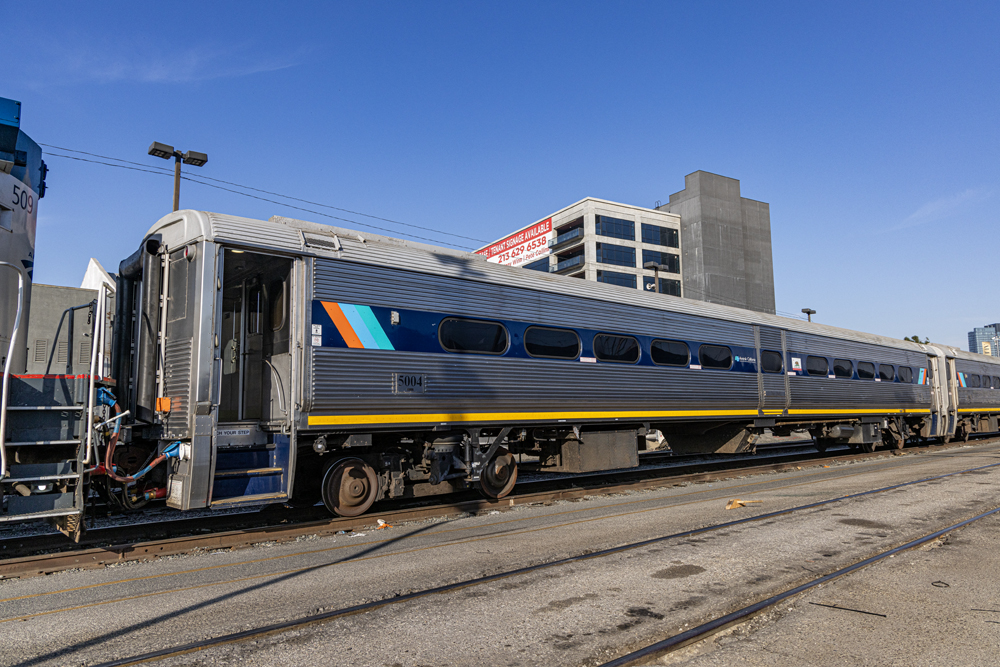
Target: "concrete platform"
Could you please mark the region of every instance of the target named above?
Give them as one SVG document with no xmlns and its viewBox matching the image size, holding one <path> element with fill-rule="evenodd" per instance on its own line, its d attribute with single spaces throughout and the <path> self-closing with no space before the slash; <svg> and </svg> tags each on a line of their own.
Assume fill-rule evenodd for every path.
<svg viewBox="0 0 1000 667">
<path fill-rule="evenodd" d="M 392 600 L 405 593 L 682 532 L 909 481 L 984 466 L 988 468 L 686 537 L 663 539 L 641 547 L 396 604 L 248 642 L 227 645 L 161 661 L 159 665 L 593 665 L 960 520 L 1000 504 L 1000 443 L 994 442 L 926 454 L 884 457 L 869 461 L 533 507 L 365 532 L 234 551 L 202 553 L 119 567 L 0 582 L 0 665 L 86 665 L 375 600 Z M 866 611 L 877 596 L 898 609 L 914 607 L 902 587 L 872 587 L 872 599 L 808 597 L 813 601 L 840 600 L 843 606 Z M 887 619 L 808 604 L 811 619 L 829 618 L 835 624 L 883 622 Z M 742 645 L 736 632 L 705 647 L 717 649 L 703 654 L 694 649 L 672 659 L 721 660 Z M 801 651 L 779 664 L 869 664 L 827 653 L 813 655 L 818 662 L 807 663 L 811 630 L 804 629 Z M 994 564 L 966 564 L 968 578 L 981 577 L 980 591 L 992 591 Z M 812 640 L 833 650 L 844 647 L 833 624 Z M 950 651 L 951 664 L 973 664 L 984 655 L 979 646 L 964 656 L 961 646 Z M 733 510 L 724 509 L 732 498 L 763 501 Z M 913 632 L 905 623 L 891 631 L 903 643 Z M 900 556 L 889 565 L 850 576 L 873 576 L 897 566 Z M 793 619 L 797 601 L 782 606 L 781 619 Z M 995 609 L 997 604 L 969 600 L 969 608 Z M 747 634 L 750 642 L 765 637 L 764 630 Z M 949 547 L 923 552 L 934 558 Z M 933 579 L 959 584 L 937 573 Z"/>
</svg>

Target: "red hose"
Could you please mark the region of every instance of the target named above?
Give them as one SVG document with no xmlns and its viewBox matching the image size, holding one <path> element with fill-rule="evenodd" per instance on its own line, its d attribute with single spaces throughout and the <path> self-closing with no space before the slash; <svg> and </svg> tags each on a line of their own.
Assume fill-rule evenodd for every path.
<svg viewBox="0 0 1000 667">
<path fill-rule="evenodd" d="M 130 483 L 134 481 L 133 476 L 121 477 L 115 473 L 112 464 L 113 456 L 117 443 L 119 435 L 118 428 L 112 435 L 107 447 L 106 451 L 104 467 L 107 475 L 112 479 L 121 483 Z M 166 459 L 165 455 L 161 454 L 149 464 L 148 468 L 154 467 Z M 113 406 L 116 416 L 122 412 L 117 402 Z"/>
</svg>

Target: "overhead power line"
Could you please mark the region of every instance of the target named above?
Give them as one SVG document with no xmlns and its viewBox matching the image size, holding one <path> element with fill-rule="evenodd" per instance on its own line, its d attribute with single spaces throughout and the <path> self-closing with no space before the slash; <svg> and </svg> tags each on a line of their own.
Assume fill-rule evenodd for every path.
<svg viewBox="0 0 1000 667">
<path fill-rule="evenodd" d="M 201 181 L 210 181 L 303 203 L 398 225 L 485 244 L 489 242 L 485 240 L 403 222 L 361 212 L 312 201 L 280 193 L 247 186 L 237 183 L 200 175 L 182 176 L 182 179 L 194 182 L 202 182 L 203 185 L 264 201 L 356 224 L 365 224 L 370 227 L 391 233 L 403 233 L 336 216 L 332 216 L 308 209 L 287 204 L 212 185 Z M 79 150 L 41 143 L 40 145 L 60 150 L 118 162 L 124 164 L 114 164 L 52 153 L 47 153 L 54 156 L 117 167 L 130 168 L 122 165 L 134 165 L 137 171 L 173 175 L 173 169 L 155 166 Z M 429 240 L 423 237 L 406 234 L 411 237 Z"/>
</svg>

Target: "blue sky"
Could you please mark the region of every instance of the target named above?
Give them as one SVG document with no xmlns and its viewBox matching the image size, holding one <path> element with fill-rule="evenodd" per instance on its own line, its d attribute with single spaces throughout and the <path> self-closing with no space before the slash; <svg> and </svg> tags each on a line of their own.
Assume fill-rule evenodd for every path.
<svg viewBox="0 0 1000 667">
<path fill-rule="evenodd" d="M 699 169 L 739 178 L 743 196 L 770 202 L 777 308 L 792 314 L 811 306 L 825 323 L 898 337 L 915 334 L 965 348 L 970 327 L 1000 320 L 996 276 L 1000 189 L 1000 40 L 998 3 L 474 2 L 175 3 L 27 3 L 6 14 L 6 33 L 16 36 L 0 95 L 23 101 L 22 128 L 38 142 L 166 167 L 170 164 L 145 155 L 152 140 L 210 154 L 199 174 L 488 242 L 588 195 L 647 207 L 684 188 L 684 175 Z M 48 194 L 40 206 L 35 281 L 77 286 L 92 255 L 112 271 L 171 204 L 171 178 L 51 157 Z M 305 205 L 355 222 L 343 222 L 187 182 L 182 185 L 182 206 L 266 219 L 275 213 L 368 230 L 372 224 L 459 247 L 477 243 Z"/>
</svg>

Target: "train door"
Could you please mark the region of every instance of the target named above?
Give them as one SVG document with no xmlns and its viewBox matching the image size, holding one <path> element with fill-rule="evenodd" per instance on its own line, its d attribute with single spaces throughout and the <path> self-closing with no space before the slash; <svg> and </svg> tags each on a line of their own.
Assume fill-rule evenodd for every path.
<svg viewBox="0 0 1000 667">
<path fill-rule="evenodd" d="M 957 425 L 957 413 L 959 405 L 957 387 L 958 389 L 955 361 L 954 357 L 948 356 L 946 359 L 946 369 L 945 376 L 947 380 L 947 395 L 948 399 L 947 424 L 943 435 L 949 437 L 954 436 Z"/>
<path fill-rule="evenodd" d="M 945 435 L 949 423 L 947 377 L 946 366 L 943 356 L 928 354 L 927 359 L 927 376 L 926 381 L 931 387 L 931 421 L 929 437 L 939 437 Z"/>
<path fill-rule="evenodd" d="M 787 409 L 787 378 L 782 361 L 779 368 L 778 359 L 784 360 L 786 356 L 784 332 L 780 329 L 754 325 L 758 373 L 759 404 L 758 408 L 759 414 L 771 416 L 785 414 Z"/>
<path fill-rule="evenodd" d="M 221 286 L 221 313 L 219 329 L 221 365 L 219 413 L 218 422 L 223 423 L 245 422 L 277 427 L 288 423 L 290 415 L 288 409 L 291 361 L 289 295 L 292 260 L 268 255 L 225 249 L 223 259 Z"/>
<path fill-rule="evenodd" d="M 216 328 L 217 346 L 218 415 L 214 441 L 211 506 L 236 504 L 286 497 L 289 487 L 291 446 L 290 429 L 292 417 L 291 403 L 292 335 L 291 298 L 292 259 L 235 249 L 225 248 L 220 251 Z"/>
</svg>

